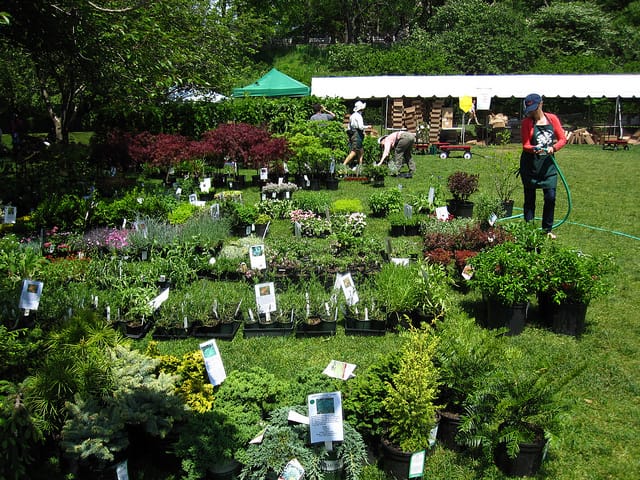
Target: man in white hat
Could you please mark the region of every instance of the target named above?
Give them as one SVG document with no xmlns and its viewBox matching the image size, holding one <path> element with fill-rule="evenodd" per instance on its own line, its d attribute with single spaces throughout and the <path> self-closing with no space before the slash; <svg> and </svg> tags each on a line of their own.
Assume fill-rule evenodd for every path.
<svg viewBox="0 0 640 480">
<path fill-rule="evenodd" d="M 361 101 L 356 101 L 350 118 L 348 134 L 349 134 L 349 141 L 350 151 L 343 163 L 344 165 L 348 165 L 355 156 L 358 155 L 358 166 L 361 167 L 363 162 L 364 151 L 363 146 L 365 128 L 368 128 L 364 124 L 363 118 L 361 113 L 366 107 L 366 103 Z M 352 169 L 356 170 L 357 166 Z"/>
<path fill-rule="evenodd" d="M 414 133 L 402 130 L 403 131 L 396 131 L 388 135 L 384 135 L 378 139 L 378 142 L 383 149 L 383 152 L 380 160 L 375 166 L 381 166 L 389 155 L 392 148 L 394 149 L 394 159 L 389 161 L 389 168 L 392 175 L 397 175 L 406 178 L 411 178 L 416 170 L 416 166 L 412 156 L 412 151 L 416 137 Z M 409 171 L 408 173 L 400 174 L 399 172 L 404 164 L 407 164 Z"/>
</svg>

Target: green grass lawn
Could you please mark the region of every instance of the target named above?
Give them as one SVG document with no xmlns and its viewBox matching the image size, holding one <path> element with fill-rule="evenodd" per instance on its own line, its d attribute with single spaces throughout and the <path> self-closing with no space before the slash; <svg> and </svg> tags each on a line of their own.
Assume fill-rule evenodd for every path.
<svg viewBox="0 0 640 480">
<path fill-rule="evenodd" d="M 556 156 L 570 187 L 574 207 L 567 221 L 557 229 L 557 242 L 591 253 L 609 252 L 614 255 L 620 268 L 614 293 L 607 298 L 593 302 L 588 311 L 588 329 L 580 340 L 528 326 L 524 333 L 507 341 L 526 348 L 531 355 L 541 355 L 568 366 L 584 361 L 586 368 L 567 392 L 573 402 L 573 408 L 559 448 L 551 450 L 539 478 L 568 479 L 621 479 L 640 478 L 640 384 L 640 320 L 637 313 L 640 309 L 640 226 L 637 183 L 640 176 L 640 148 L 634 146 L 628 151 L 603 151 L 599 146 L 569 145 Z M 347 337 L 340 328 L 336 337 L 320 339 L 270 338 L 243 339 L 240 334 L 232 342 L 218 342 L 227 371 L 246 368 L 252 365 L 262 366 L 279 377 L 289 378 L 292 372 L 312 367 L 321 371 L 331 358 L 356 363 L 362 370 L 378 357 L 397 347 L 397 336 L 389 334 L 384 337 Z M 473 159 L 451 158 L 444 160 L 432 155 L 417 155 L 418 174 L 412 179 L 387 179 L 388 187 L 401 183 L 406 192 L 427 191 L 432 175 L 445 185 L 447 175 L 458 169 L 480 174 L 480 191 L 491 191 L 490 177 L 491 159 L 498 151 L 497 147 L 474 147 Z M 430 479 L 478 478 L 472 460 L 439 449 L 426 461 Z M 338 191 L 330 193 L 336 198 L 362 198 L 363 203 L 374 190 L 368 185 L 342 182 Z M 183 353 L 198 348 L 198 340 L 161 343 L 160 348 L 163 353 Z M 561 219 L 567 210 L 567 196 L 559 184 L 556 217 Z M 366 234 L 383 237 L 387 234 L 381 224 L 371 219 Z M 519 187 L 516 194 L 516 214 L 522 206 L 522 193 Z M 474 293 L 459 296 L 460 306 L 474 299 Z M 250 201 L 259 199 L 257 191 L 247 191 L 245 198 Z M 483 478 L 502 478 L 497 471 L 489 469 Z M 287 225 L 276 225 L 274 232 L 287 232 Z M 518 155 L 519 145 L 500 148 L 511 150 Z M 540 192 L 538 214 L 541 210 L 542 199 Z"/>
</svg>

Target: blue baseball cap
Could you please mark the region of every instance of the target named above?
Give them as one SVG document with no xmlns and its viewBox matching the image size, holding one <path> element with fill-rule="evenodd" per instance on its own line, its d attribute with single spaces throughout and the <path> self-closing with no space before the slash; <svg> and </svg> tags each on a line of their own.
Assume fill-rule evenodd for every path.
<svg viewBox="0 0 640 480">
<path fill-rule="evenodd" d="M 536 110 L 542 101 L 542 97 L 538 94 L 533 93 L 528 95 L 527 95 L 523 102 L 524 110 L 524 115 L 528 115 L 530 113 Z"/>
</svg>

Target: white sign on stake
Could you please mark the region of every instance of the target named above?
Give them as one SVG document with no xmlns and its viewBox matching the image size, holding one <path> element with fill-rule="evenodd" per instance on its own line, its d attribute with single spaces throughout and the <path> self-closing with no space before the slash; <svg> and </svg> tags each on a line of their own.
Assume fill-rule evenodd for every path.
<svg viewBox="0 0 640 480">
<path fill-rule="evenodd" d="M 347 303 L 347 305 L 351 306 L 359 302 L 359 297 L 352 279 L 350 272 L 345 273 L 347 274 L 336 274 L 336 280 L 333 288 L 342 289 L 344 295 Z"/>
<path fill-rule="evenodd" d="M 4 209 L 4 219 L 3 223 L 8 224 L 14 224 L 16 223 L 17 213 L 17 208 L 13 206 L 5 206 Z"/>
<path fill-rule="evenodd" d="M 263 314 L 270 313 L 276 311 L 276 301 L 274 283 L 272 282 L 265 283 L 254 285 L 256 301 L 258 312 Z"/>
<path fill-rule="evenodd" d="M 250 264 L 252 269 L 262 270 L 266 269 L 266 259 L 264 245 L 254 245 L 249 248 Z"/>
<path fill-rule="evenodd" d="M 423 476 L 424 467 L 426 452 L 424 450 L 417 452 L 413 453 L 410 459 L 409 466 L 408 478 L 418 478 Z"/>
<path fill-rule="evenodd" d="M 328 365 L 322 373 L 330 377 L 345 380 L 355 376 L 353 373 L 357 365 L 335 360 L 331 360 Z"/>
<path fill-rule="evenodd" d="M 205 364 L 210 383 L 215 386 L 220 385 L 226 378 L 226 373 L 215 339 L 212 339 L 199 345 Z"/>
<path fill-rule="evenodd" d="M 19 304 L 19 309 L 30 310 L 37 310 L 41 296 L 43 287 L 43 282 L 24 279 Z"/>
<path fill-rule="evenodd" d="M 445 221 L 448 219 L 449 215 L 448 209 L 445 205 L 441 207 L 437 207 L 436 210 L 436 215 L 439 220 Z"/>
<path fill-rule="evenodd" d="M 307 398 L 307 402 L 309 415 L 310 439 L 311 444 L 317 443 L 343 441 L 344 437 L 342 410 L 341 392 L 332 392 L 328 393 L 311 394 Z"/>
</svg>

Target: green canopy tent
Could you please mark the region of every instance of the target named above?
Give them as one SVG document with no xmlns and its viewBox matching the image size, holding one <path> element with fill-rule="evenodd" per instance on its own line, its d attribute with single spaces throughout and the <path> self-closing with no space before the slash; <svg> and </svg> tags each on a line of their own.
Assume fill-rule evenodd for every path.
<svg viewBox="0 0 640 480">
<path fill-rule="evenodd" d="M 310 87 L 290 77 L 276 69 L 272 68 L 268 73 L 253 83 L 244 87 L 234 88 L 232 92 L 232 97 L 257 96 L 273 97 L 280 96 L 296 97 L 303 96 L 308 96 L 310 93 Z"/>
</svg>

